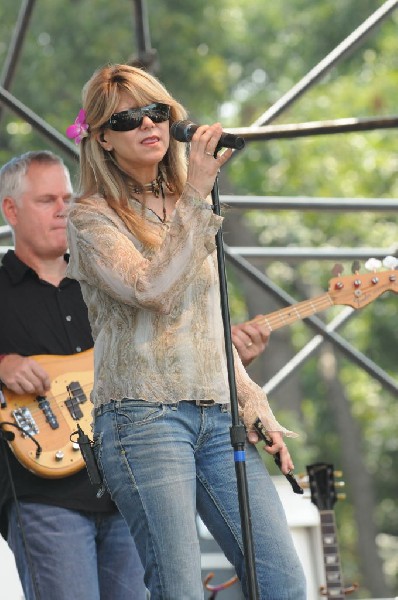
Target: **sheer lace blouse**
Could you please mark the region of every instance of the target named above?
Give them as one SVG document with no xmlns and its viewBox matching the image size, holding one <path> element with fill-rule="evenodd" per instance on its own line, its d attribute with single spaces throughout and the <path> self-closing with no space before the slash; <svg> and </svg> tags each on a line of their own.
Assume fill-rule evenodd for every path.
<svg viewBox="0 0 398 600">
<path fill-rule="evenodd" d="M 129 232 L 121 220 L 100 196 L 73 205 L 69 213 L 68 232 L 70 259 L 67 275 L 79 281 L 87 307 L 95 344 L 94 349 L 95 376 L 92 399 L 95 406 L 126 398 L 166 403 L 184 400 L 211 399 L 219 403 L 230 402 L 219 294 L 218 270 L 215 246 L 215 235 L 222 222 L 222 217 L 214 214 L 209 204 L 191 187 L 187 185 L 169 221 L 165 224 L 148 208 L 144 215 L 153 227 L 159 227 L 163 243 L 155 250 L 146 248 Z M 250 427 L 256 417 L 260 416 L 269 431 L 280 431 L 293 436 L 274 419 L 264 391 L 250 379 L 234 349 L 237 390 L 241 412 L 246 425 Z M 141 205 L 133 198 L 130 203 L 132 209 L 141 212 Z"/>
</svg>

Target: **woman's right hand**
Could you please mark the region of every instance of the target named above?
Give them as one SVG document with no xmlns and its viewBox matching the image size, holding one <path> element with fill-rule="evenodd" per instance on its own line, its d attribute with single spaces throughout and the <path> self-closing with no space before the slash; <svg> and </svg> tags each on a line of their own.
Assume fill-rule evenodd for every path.
<svg viewBox="0 0 398 600">
<path fill-rule="evenodd" d="M 213 156 L 222 133 L 222 128 L 220 123 L 216 123 L 210 126 L 206 125 L 199 126 L 192 137 L 191 144 L 187 178 L 187 182 L 193 186 L 205 198 L 211 193 L 217 174 L 222 165 L 229 159 L 232 154 L 232 149 L 227 149 L 221 155 Z"/>
</svg>

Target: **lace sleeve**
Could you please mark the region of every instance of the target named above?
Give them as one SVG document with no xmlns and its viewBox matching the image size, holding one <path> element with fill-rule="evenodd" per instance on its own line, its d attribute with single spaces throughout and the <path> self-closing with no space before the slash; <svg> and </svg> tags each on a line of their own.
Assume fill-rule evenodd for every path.
<svg viewBox="0 0 398 600">
<path fill-rule="evenodd" d="M 222 218 L 214 214 L 207 202 L 201 199 L 189 185 L 178 202 L 168 230 L 161 245 L 150 258 L 146 258 L 134 244 L 132 239 L 113 211 L 107 207 L 91 204 L 78 203 L 71 209 L 68 226 L 68 238 L 71 256 L 67 275 L 78 280 L 83 280 L 95 287 L 102 289 L 112 297 L 123 303 L 165 313 L 170 311 L 174 303 L 196 275 L 203 262 L 215 249 L 215 235 L 222 222 Z"/>
<path fill-rule="evenodd" d="M 256 419 L 259 417 L 268 432 L 278 431 L 289 437 L 298 437 L 298 435 L 282 426 L 276 419 L 269 404 L 266 394 L 256 383 L 251 380 L 245 369 L 235 348 L 233 348 L 234 353 L 235 373 L 239 406 L 240 415 L 248 431 L 253 430 L 253 425 Z"/>
</svg>

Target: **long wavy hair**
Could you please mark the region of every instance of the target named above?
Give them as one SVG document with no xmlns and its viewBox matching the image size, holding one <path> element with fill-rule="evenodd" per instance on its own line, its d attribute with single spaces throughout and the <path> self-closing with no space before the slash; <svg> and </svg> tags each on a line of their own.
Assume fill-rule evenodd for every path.
<svg viewBox="0 0 398 600">
<path fill-rule="evenodd" d="M 89 135 L 81 140 L 80 161 L 79 201 L 83 201 L 97 194 L 101 195 L 118 215 L 131 233 L 145 245 L 156 247 L 161 243 L 160 231 L 150 226 L 143 216 L 129 208 L 128 200 L 131 193 L 131 186 L 140 184 L 119 168 L 111 152 L 106 151 L 97 140 L 97 135 L 106 129 L 105 125 L 111 116 L 116 111 L 122 94 L 129 94 L 133 106 L 143 106 L 156 101 L 170 105 L 170 126 L 176 121 L 186 119 L 186 110 L 168 92 L 156 78 L 141 69 L 121 64 L 103 66 L 96 70 L 83 89 L 83 108 L 86 114 L 86 121 L 89 126 Z M 171 188 L 179 196 L 182 192 L 186 179 L 187 162 L 185 145 L 178 142 L 171 137 L 169 147 L 159 167 Z"/>
</svg>

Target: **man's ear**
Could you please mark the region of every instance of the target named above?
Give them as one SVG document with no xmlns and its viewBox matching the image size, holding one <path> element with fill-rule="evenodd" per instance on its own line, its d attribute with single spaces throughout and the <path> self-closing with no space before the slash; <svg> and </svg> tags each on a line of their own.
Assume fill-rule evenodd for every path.
<svg viewBox="0 0 398 600">
<path fill-rule="evenodd" d="M 3 200 L 2 207 L 3 213 L 7 221 L 11 226 L 15 226 L 17 219 L 17 207 L 16 203 L 14 199 L 10 197 L 5 197 Z"/>
</svg>

